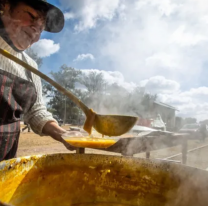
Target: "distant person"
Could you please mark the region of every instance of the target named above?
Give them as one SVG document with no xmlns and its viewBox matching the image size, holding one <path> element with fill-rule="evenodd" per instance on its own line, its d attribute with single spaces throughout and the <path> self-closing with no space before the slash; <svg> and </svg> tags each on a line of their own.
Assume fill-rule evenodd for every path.
<svg viewBox="0 0 208 206">
<path fill-rule="evenodd" d="M 29 124 L 25 122 L 24 121 L 24 125 L 26 125 L 22 130 L 22 132 L 27 129 L 28 129 L 28 132 L 30 132 L 31 128 Z"/>
</svg>

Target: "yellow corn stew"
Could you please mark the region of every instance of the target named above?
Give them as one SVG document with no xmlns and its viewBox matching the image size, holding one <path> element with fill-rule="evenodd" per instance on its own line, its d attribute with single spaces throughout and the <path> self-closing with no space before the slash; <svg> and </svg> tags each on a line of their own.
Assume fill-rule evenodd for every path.
<svg viewBox="0 0 208 206">
<path fill-rule="evenodd" d="M 116 141 L 112 139 L 99 138 L 91 137 L 74 137 L 76 138 L 66 139 L 66 140 L 69 144 L 75 147 L 88 148 L 93 148 L 97 149 L 102 148 L 107 148 L 111 146 L 116 143 Z"/>
</svg>

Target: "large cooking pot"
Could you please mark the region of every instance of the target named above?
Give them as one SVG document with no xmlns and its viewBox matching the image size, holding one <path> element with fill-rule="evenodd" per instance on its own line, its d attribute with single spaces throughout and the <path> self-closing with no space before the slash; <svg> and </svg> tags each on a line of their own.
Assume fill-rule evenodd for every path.
<svg viewBox="0 0 208 206">
<path fill-rule="evenodd" d="M 100 206 L 118 206 L 122 205 L 135 206 L 208 206 L 208 172 L 201 170 L 184 166 L 177 164 L 152 160 L 96 155 L 60 154 L 53 155 L 35 156 L 24 158 L 20 158 L 0 163 L 0 200 L 4 202 L 17 206 L 67 206 L 76 205 L 89 206 L 93 205 Z"/>
</svg>

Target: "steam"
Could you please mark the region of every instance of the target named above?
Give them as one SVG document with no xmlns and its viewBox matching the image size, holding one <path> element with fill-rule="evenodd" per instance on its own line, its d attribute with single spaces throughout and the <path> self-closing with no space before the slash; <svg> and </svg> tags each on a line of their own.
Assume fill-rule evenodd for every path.
<svg viewBox="0 0 208 206">
<path fill-rule="evenodd" d="M 90 1 L 69 1 L 61 0 L 62 5 L 67 11 L 72 14 L 66 24 L 67 28 L 60 41 L 63 50 L 68 54 L 60 60 L 67 63 L 71 57 L 69 65 L 80 69 L 93 68 L 100 70 L 107 70 L 109 73 L 117 71 L 121 73 L 125 78 L 125 82 L 140 85 L 144 80 L 147 81 L 146 88 L 150 93 L 157 93 L 161 101 L 177 107 L 180 111 L 180 115 L 184 117 L 190 116 L 197 117 L 199 121 L 205 119 L 207 115 L 207 98 L 193 96 L 193 90 L 201 91 L 201 86 L 206 84 L 206 73 L 205 68 L 207 57 L 208 40 L 207 17 L 206 10 L 208 6 L 208 2 L 203 2 L 203 6 L 197 1 L 166 1 L 156 2 L 152 0 L 146 1 L 118 1 L 114 2 L 89 0 Z M 72 62 L 74 58 L 74 51 L 68 48 L 73 48 L 80 53 L 84 54 L 91 53 L 96 54 L 96 62 L 85 64 L 81 62 Z M 157 79 L 157 75 L 164 78 L 160 80 L 158 79 L 157 85 L 150 84 L 151 78 Z M 73 21 L 69 20 L 73 17 Z M 158 88 L 156 92 L 155 87 Z"/>
<path fill-rule="evenodd" d="M 95 70 L 82 70 L 84 76 L 81 78 L 87 78 L 93 73 L 98 75 L 102 75 L 102 79 L 93 80 L 93 79 L 87 81 L 91 86 L 92 89 L 97 87 L 99 89 L 96 91 L 90 91 L 86 93 L 89 97 L 88 106 L 92 108 L 97 112 L 105 114 L 107 113 L 112 114 L 122 114 L 131 115 L 133 114 L 137 116 L 132 110 L 132 106 L 138 106 L 139 102 L 144 94 L 143 89 L 139 88 L 136 84 L 125 82 L 123 75 L 119 72 L 110 72 Z M 98 81 L 93 87 L 93 83 L 89 81 Z M 137 94 L 138 91 L 138 96 Z"/>
<path fill-rule="evenodd" d="M 99 95 L 95 94 L 93 98 L 93 102 L 89 105 L 97 111 L 103 113 L 108 112 L 117 114 L 120 113 L 124 113 L 130 115 L 134 115 L 137 113 L 129 113 L 129 105 L 133 104 L 138 106 L 140 103 L 139 98 L 141 98 L 137 96 L 138 89 L 143 90 L 144 93 L 149 93 L 158 96 L 158 101 L 160 101 L 176 107 L 180 111 L 176 114 L 184 118 L 189 117 L 196 117 L 199 121 L 206 119 L 208 114 L 207 111 L 208 106 L 206 102 L 208 101 L 208 88 L 206 87 L 192 88 L 186 91 L 182 91 L 181 86 L 178 82 L 171 79 L 168 79 L 163 76 L 156 76 L 140 81 L 137 85 L 133 82 L 128 82 L 122 73 L 118 71 L 108 71 L 92 69 L 90 70 L 82 70 L 83 73 L 87 75 L 91 72 L 94 72 L 98 74 L 102 74 L 107 84 L 104 89 Z M 112 85 L 118 85 L 117 91 Z M 106 106 L 110 104 L 112 107 Z M 143 110 L 138 113 L 143 113 Z M 144 115 L 148 117 L 148 114 Z M 110 102 L 113 104 L 108 103 Z"/>
</svg>

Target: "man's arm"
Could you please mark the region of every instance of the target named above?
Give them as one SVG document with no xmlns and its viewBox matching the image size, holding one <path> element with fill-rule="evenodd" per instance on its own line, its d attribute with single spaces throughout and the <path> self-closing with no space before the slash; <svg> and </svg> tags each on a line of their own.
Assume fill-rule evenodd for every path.
<svg viewBox="0 0 208 206">
<path fill-rule="evenodd" d="M 52 121 L 48 121 L 50 122 L 47 122 L 43 128 L 42 133 L 45 135 L 50 136 L 54 139 L 64 144 L 66 148 L 72 151 L 76 149 L 75 148 L 66 142 L 62 137 L 62 135 L 68 133 L 72 135 L 75 132 L 68 132 L 59 126 L 56 122 Z"/>
</svg>

